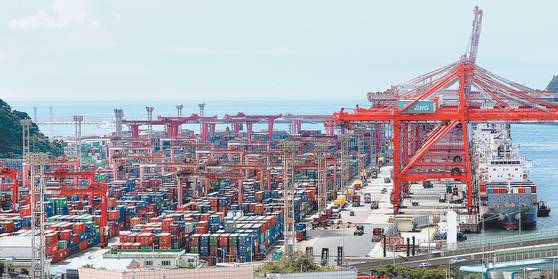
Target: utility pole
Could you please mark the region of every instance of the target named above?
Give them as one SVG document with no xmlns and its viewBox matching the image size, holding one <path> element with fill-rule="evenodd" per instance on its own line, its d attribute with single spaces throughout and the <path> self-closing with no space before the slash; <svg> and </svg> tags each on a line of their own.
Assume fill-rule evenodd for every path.
<svg viewBox="0 0 558 279">
<path fill-rule="evenodd" d="M 73 118 L 75 125 L 75 135 L 76 153 L 76 157 L 80 163 L 81 166 L 81 129 L 83 118 L 83 116 L 81 115 L 77 115 L 73 117 Z"/>
<path fill-rule="evenodd" d="M 44 174 L 45 170 L 45 165 L 50 161 L 47 153 L 33 153 L 28 155 L 28 161 L 31 166 L 31 204 L 32 216 L 31 220 L 32 224 L 32 236 L 31 240 L 32 244 L 32 259 L 31 270 L 32 278 L 46 278 L 45 267 L 46 260 L 45 253 L 45 245 L 44 218 L 45 214 L 44 209 L 44 202 L 45 180 Z"/>
<path fill-rule="evenodd" d="M 293 141 L 286 141 L 282 143 L 283 157 L 283 179 L 284 201 L 284 215 L 285 219 L 284 232 L 284 241 L 285 249 L 284 247 L 285 254 L 290 254 L 296 250 L 295 222 L 294 207 L 294 169 L 296 154 L 299 144 L 299 142 Z"/>
</svg>

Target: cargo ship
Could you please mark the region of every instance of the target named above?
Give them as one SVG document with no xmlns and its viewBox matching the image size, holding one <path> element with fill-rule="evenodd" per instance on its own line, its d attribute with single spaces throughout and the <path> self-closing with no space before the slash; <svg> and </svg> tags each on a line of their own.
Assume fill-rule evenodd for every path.
<svg viewBox="0 0 558 279">
<path fill-rule="evenodd" d="M 538 205 L 536 186 L 528 177 L 528 170 L 531 166 L 531 162 L 519 155 L 519 147 L 512 143 L 509 124 L 477 124 L 474 130 L 475 146 L 474 160 L 477 167 L 476 177 L 479 183 L 480 201 L 480 207 L 485 226 L 510 230 L 533 228 L 536 226 Z"/>
</svg>

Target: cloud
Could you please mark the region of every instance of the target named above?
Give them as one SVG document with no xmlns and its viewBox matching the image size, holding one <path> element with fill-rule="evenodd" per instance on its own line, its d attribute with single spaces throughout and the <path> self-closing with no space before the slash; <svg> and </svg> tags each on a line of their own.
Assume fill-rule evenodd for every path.
<svg viewBox="0 0 558 279">
<path fill-rule="evenodd" d="M 33 15 L 23 18 L 10 20 L 8 24 L 11 28 L 28 30 L 38 28 L 48 28 L 52 29 L 57 28 L 62 28 L 73 25 L 81 26 L 85 26 L 93 28 L 97 28 L 102 26 L 102 22 L 95 19 L 91 19 L 88 12 L 89 8 L 89 0 L 54 0 L 48 11 L 43 10 L 39 10 Z"/>
</svg>

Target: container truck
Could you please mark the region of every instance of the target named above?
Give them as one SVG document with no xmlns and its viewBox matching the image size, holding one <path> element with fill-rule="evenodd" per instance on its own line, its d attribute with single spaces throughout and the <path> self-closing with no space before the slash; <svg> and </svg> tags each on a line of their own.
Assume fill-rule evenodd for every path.
<svg viewBox="0 0 558 279">
<path fill-rule="evenodd" d="M 354 207 L 358 207 L 360 206 L 360 202 L 361 200 L 360 195 L 353 195 L 352 198 L 352 206 Z"/>
<path fill-rule="evenodd" d="M 365 193 L 364 196 L 364 203 L 371 203 L 371 194 L 369 193 Z"/>
</svg>

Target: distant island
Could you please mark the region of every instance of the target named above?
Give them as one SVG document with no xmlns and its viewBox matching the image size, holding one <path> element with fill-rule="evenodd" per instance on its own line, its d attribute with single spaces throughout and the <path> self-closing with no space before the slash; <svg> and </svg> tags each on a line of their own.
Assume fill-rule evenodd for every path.
<svg viewBox="0 0 558 279">
<path fill-rule="evenodd" d="M 4 101 L 0 98 L 0 158 L 9 158 L 14 159 L 21 158 L 22 154 L 22 127 L 20 123 L 21 119 L 30 119 L 28 114 L 20 111 L 14 110 Z M 39 131 L 38 126 L 33 122 L 30 128 L 31 141 L 30 139 L 30 148 L 31 152 L 46 152 L 55 157 L 64 155 L 63 142 L 59 140 L 50 141 L 49 138 Z"/>
</svg>

